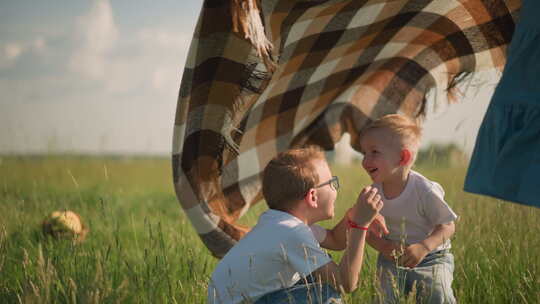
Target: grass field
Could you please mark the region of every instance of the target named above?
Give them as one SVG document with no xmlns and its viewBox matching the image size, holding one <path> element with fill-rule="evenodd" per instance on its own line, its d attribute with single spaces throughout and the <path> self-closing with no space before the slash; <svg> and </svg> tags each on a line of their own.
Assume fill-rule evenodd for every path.
<svg viewBox="0 0 540 304">
<path fill-rule="evenodd" d="M 216 262 L 202 244 L 183 213 L 173 191 L 169 159 L 57 157 L 2 157 L 0 161 L 0 303 L 204 303 L 208 278 Z M 456 262 L 454 291 L 460 303 L 540 303 L 540 210 L 465 193 L 461 190 L 465 172 L 463 168 L 432 167 L 418 168 L 424 175 L 441 183 L 445 189 L 447 200 L 460 217 L 452 244 Z M 87 240 L 77 246 L 68 241 L 54 241 L 41 236 L 40 223 L 53 210 L 71 209 L 80 214 L 90 228 Z M 353 168 L 333 167 L 342 184 L 337 203 L 336 217 L 340 218 L 355 199 L 361 187 L 370 183 L 357 164 Z M 360 288 L 350 297 L 346 297 L 348 303 L 370 303 L 374 293 L 375 252 L 369 249 L 362 273 Z M 262 202 L 242 218 L 242 222 L 252 225 L 265 208 Z M 322 224 L 329 227 L 335 223 L 336 219 Z M 332 253 L 335 261 L 339 259 L 340 253 Z"/>
</svg>

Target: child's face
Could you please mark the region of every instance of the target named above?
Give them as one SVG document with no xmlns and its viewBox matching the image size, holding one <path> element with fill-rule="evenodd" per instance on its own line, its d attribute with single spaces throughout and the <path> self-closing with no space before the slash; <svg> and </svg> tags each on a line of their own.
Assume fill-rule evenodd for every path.
<svg viewBox="0 0 540 304">
<path fill-rule="evenodd" d="M 362 163 L 363 167 L 375 183 L 383 183 L 394 177 L 401 167 L 401 149 L 398 143 L 394 140 L 393 140 L 389 131 L 382 129 L 374 129 L 376 130 L 371 130 L 361 136 L 360 143 L 361 151 L 364 156 Z"/>
</svg>

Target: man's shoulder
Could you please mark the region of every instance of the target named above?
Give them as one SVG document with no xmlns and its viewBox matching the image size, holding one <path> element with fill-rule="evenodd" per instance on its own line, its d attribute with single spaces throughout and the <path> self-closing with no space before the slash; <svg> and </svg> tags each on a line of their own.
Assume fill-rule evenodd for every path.
<svg viewBox="0 0 540 304">
<path fill-rule="evenodd" d="M 263 241 L 270 242 L 274 239 L 281 242 L 291 239 L 303 238 L 312 235 L 311 229 L 304 223 L 289 213 L 271 209 L 264 212 L 260 217 L 258 222 L 248 234 L 246 237 L 253 238 Z"/>
<path fill-rule="evenodd" d="M 289 213 L 277 210 L 270 209 L 261 214 L 256 226 L 265 227 L 263 228 L 270 227 L 273 229 L 282 229 L 286 230 L 291 229 L 295 229 L 298 227 L 303 225 L 304 223 Z"/>
</svg>

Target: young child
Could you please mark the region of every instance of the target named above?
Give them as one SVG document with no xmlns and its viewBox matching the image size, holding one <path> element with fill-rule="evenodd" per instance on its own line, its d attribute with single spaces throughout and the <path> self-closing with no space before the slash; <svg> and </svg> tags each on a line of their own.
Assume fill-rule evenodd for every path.
<svg viewBox="0 0 540 304">
<path fill-rule="evenodd" d="M 368 243 L 380 253 L 377 264 L 382 299 L 384 303 L 396 303 L 401 293 L 406 295 L 416 288 L 416 301 L 422 303 L 456 303 L 451 286 L 453 278 L 454 258 L 450 251 L 450 239 L 454 233 L 457 216 L 444 200 L 444 191 L 438 183 L 431 181 L 411 169 L 417 154 L 422 130 L 413 122 L 404 116 L 395 114 L 385 116 L 370 124 L 360 133 L 360 147 L 364 158 L 361 164 L 372 180 L 374 186 L 383 199 L 384 206 L 380 212 L 385 218 L 389 233 L 382 237 L 371 233 L 368 237 Z"/>
</svg>

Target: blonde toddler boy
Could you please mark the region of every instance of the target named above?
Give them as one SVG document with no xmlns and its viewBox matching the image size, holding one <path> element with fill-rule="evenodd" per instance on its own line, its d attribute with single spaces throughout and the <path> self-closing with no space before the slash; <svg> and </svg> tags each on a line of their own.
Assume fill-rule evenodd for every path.
<svg viewBox="0 0 540 304">
<path fill-rule="evenodd" d="M 416 301 L 422 303 L 456 303 L 451 286 L 453 280 L 454 258 L 450 251 L 450 239 L 454 233 L 457 216 L 444 200 L 444 191 L 438 183 L 429 180 L 411 168 L 415 160 L 420 142 L 421 130 L 414 122 L 399 114 L 385 115 L 367 126 L 360 135 L 360 145 L 363 158 L 362 165 L 372 180 L 373 184 L 385 203 L 380 213 L 384 216 L 389 232 L 386 236 L 368 234 L 367 242 L 380 253 L 377 264 L 382 302 L 393 303 L 399 301 L 400 295 L 407 294 L 416 288 Z"/>
</svg>

